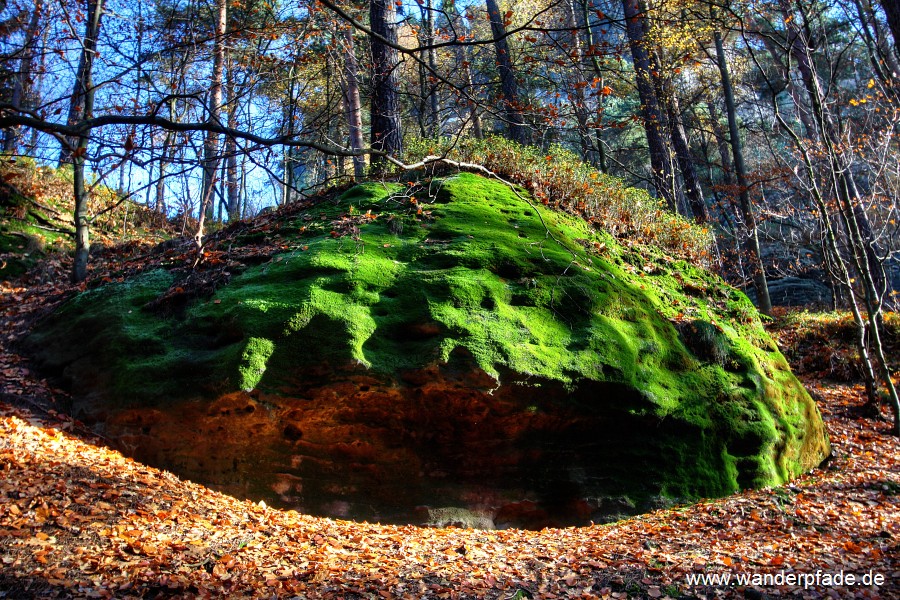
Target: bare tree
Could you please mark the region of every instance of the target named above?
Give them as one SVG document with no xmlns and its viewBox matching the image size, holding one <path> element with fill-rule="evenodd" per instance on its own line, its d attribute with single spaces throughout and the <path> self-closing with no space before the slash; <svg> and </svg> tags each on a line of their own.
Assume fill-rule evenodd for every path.
<svg viewBox="0 0 900 600">
<path fill-rule="evenodd" d="M 227 0 L 217 0 L 215 21 L 212 77 L 207 102 L 207 122 L 211 124 L 219 123 L 223 94 L 223 78 L 225 58 L 225 38 L 227 26 Z M 213 199 L 218 169 L 219 134 L 210 128 L 206 133 L 203 148 L 203 182 L 201 190 L 201 202 L 195 239 L 198 248 L 202 248 L 205 222 L 213 217 Z"/>
<path fill-rule="evenodd" d="M 836 267 L 840 284 L 845 287 L 857 330 L 857 347 L 865 376 L 870 406 L 876 410 L 878 400 L 875 389 L 876 370 L 887 392 L 894 417 L 895 433 L 900 437 L 900 401 L 884 351 L 881 315 L 886 289 L 883 278 L 883 256 L 874 240 L 866 203 L 862 197 L 847 150 L 854 145 L 844 143 L 842 130 L 828 106 L 821 78 L 812 57 L 813 46 L 810 36 L 814 28 L 805 9 L 792 5 L 786 0 L 779 0 L 778 4 L 785 27 L 785 54 L 793 60 L 804 83 L 816 129 L 815 145 L 797 135 L 781 115 L 777 102 L 773 102 L 773 109 L 782 127 L 789 135 L 802 161 L 806 181 L 821 216 L 831 260 Z M 838 243 L 839 228 L 831 221 L 831 213 L 835 215 L 849 243 L 844 251 Z M 827 193 L 837 202 L 837 209 L 832 211 Z"/>
<path fill-rule="evenodd" d="M 68 117 L 68 124 L 75 124 L 90 117 L 93 107 L 88 105 L 88 96 L 92 95 L 89 103 L 93 105 L 93 71 L 102 17 L 105 11 L 105 0 L 86 0 L 86 14 L 84 35 L 80 41 L 81 45 L 81 50 L 72 93 L 70 99 Z M 72 161 L 74 153 L 79 146 L 80 141 L 77 137 L 67 139 L 62 145 L 58 163 L 62 165 Z"/>
<path fill-rule="evenodd" d="M 754 209 L 749 194 L 749 185 L 737 117 L 737 110 L 733 88 L 721 34 L 716 29 L 714 36 L 718 69 L 720 73 L 729 131 L 731 149 L 738 189 L 740 207 L 744 225 L 744 246 L 751 271 L 751 275 L 757 295 L 757 302 L 761 312 L 768 315 L 772 314 L 772 304 L 769 294 L 765 271 L 762 262 Z"/>
<path fill-rule="evenodd" d="M 14 106 L 19 106 L 26 110 L 32 110 L 35 104 L 33 96 L 35 73 L 35 61 L 43 13 L 43 0 L 36 0 L 25 34 L 25 39 L 19 55 L 17 71 L 14 75 L 11 103 Z M 20 142 L 20 127 L 10 127 L 4 133 L 3 148 L 5 152 L 12 153 L 16 151 Z"/>
</svg>

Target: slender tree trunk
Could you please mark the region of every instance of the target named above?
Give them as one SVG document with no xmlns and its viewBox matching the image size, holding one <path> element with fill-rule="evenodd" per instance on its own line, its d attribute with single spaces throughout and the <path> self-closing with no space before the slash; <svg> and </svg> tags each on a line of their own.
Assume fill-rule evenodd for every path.
<svg viewBox="0 0 900 600">
<path fill-rule="evenodd" d="M 34 74 L 34 67 L 35 47 L 40 31 L 40 26 L 43 9 L 43 0 L 36 0 L 34 8 L 26 30 L 24 42 L 18 66 L 18 72 L 14 74 L 11 103 L 14 107 L 28 109 L 33 108 L 32 94 Z M 4 133 L 3 150 L 9 153 L 14 153 L 18 148 L 20 141 L 20 127 L 14 126 L 7 129 Z"/>
<path fill-rule="evenodd" d="M 658 107 L 660 120 L 660 134 L 664 140 L 666 151 L 665 157 L 666 163 L 666 171 L 670 174 L 669 187 L 674 198 L 675 212 L 683 216 L 689 217 L 690 213 L 685 192 L 685 187 L 679 176 L 676 153 L 673 148 L 672 124 L 669 117 L 670 113 L 664 81 L 662 63 L 658 47 L 650 50 L 650 78 L 652 82 Z M 650 26 L 650 21 L 644 16 L 643 25 L 645 39 L 649 38 Z M 646 10 L 644 0 L 640 0 L 641 9 L 646 16 Z"/>
<path fill-rule="evenodd" d="M 345 47 L 342 87 L 346 119 L 348 124 L 350 147 L 352 151 L 357 152 L 362 151 L 364 144 L 363 136 L 362 111 L 360 96 L 358 63 L 357 61 L 352 27 L 344 27 L 343 32 Z M 361 155 L 353 155 L 354 178 L 360 182 L 365 176 L 365 157 Z"/>
<path fill-rule="evenodd" d="M 294 161 L 292 155 L 292 151 L 290 147 L 284 147 L 282 154 L 283 169 L 284 175 L 283 179 L 281 200 L 280 204 L 285 205 L 291 202 L 291 199 L 294 188 Z M 276 205 L 280 203 L 276 198 Z"/>
<path fill-rule="evenodd" d="M 275 199 L 276 205 L 289 203 L 294 186 L 295 173 L 292 147 L 286 145 L 282 150 L 282 165 L 283 171 L 281 200 Z M 292 65 L 289 71 L 287 91 L 288 95 L 283 128 L 286 135 L 292 137 L 294 133 L 295 118 L 299 110 L 297 104 L 295 65 Z"/>
<path fill-rule="evenodd" d="M 718 66 L 721 78 L 729 129 L 732 154 L 739 193 L 740 206 L 745 228 L 745 237 L 744 248 L 757 295 L 757 302 L 761 313 L 768 315 L 772 315 L 772 306 L 767 285 L 766 276 L 762 262 L 754 211 L 749 194 L 749 187 L 737 119 L 737 112 L 733 89 L 721 35 L 716 30 L 714 37 Z"/>
<path fill-rule="evenodd" d="M 237 158 L 237 143 L 235 138 L 231 136 L 226 136 L 225 143 L 225 182 L 228 219 L 233 222 L 240 218 L 239 192 Z M 238 123 L 238 100 L 236 96 L 235 69 L 234 61 L 230 63 L 226 83 L 227 103 L 227 121 L 229 129 L 237 129 Z"/>
<path fill-rule="evenodd" d="M 475 102 L 472 98 L 475 91 L 469 57 L 465 46 L 456 43 L 453 48 L 457 67 L 461 76 L 462 86 L 465 91 L 466 121 L 471 123 L 473 136 L 477 139 L 483 139 L 483 133 L 481 119 Z M 454 0 L 445 0 L 442 6 L 447 15 L 452 30 L 459 39 L 460 34 L 464 37 L 468 35 L 469 31 L 458 9 Z"/>
<path fill-rule="evenodd" d="M 433 46 L 435 41 L 433 0 L 426 0 L 420 7 L 423 19 L 423 37 L 426 47 L 426 60 L 428 67 L 424 80 L 428 102 L 429 115 L 428 122 L 428 135 L 435 138 L 440 136 L 442 131 L 438 93 L 434 75 L 437 71 L 437 56 Z"/>
<path fill-rule="evenodd" d="M 712 129 L 715 139 L 720 158 L 723 179 L 723 183 L 730 186 L 735 184 L 733 163 L 727 137 L 721 126 L 719 110 L 715 99 L 711 97 L 707 97 L 707 104 L 710 116 Z"/>
<path fill-rule="evenodd" d="M 373 62 L 371 108 L 371 144 L 373 149 L 398 158 L 402 153 L 403 146 L 398 77 L 397 71 L 399 64 L 397 50 L 375 38 L 371 40 Z M 393 0 L 370 0 L 370 25 L 374 32 L 391 43 L 397 43 L 397 27 L 395 6 Z M 386 167 L 386 162 L 383 157 L 373 156 L 372 163 L 374 171 L 383 171 Z"/>
<path fill-rule="evenodd" d="M 165 217 L 168 212 L 167 204 L 165 198 L 165 193 L 166 189 L 165 182 L 166 173 L 168 166 L 174 159 L 176 148 L 174 141 L 175 133 L 167 130 L 163 143 L 160 160 L 158 178 L 156 182 L 155 199 L 155 204 L 154 208 L 156 212 Z M 169 119 L 175 121 L 175 98 L 169 101 Z"/>
<path fill-rule="evenodd" d="M 246 188 L 247 176 L 247 154 L 243 153 L 241 161 L 241 174 L 240 178 L 241 186 L 241 207 L 240 218 L 247 218 L 248 214 L 248 193 Z"/>
<path fill-rule="evenodd" d="M 866 20 L 871 26 L 874 33 L 874 42 L 880 59 L 883 60 L 887 70 L 892 76 L 895 81 L 900 78 L 900 50 L 894 42 L 894 36 L 887 33 L 882 26 L 880 21 L 876 16 L 871 0 L 857 0 L 862 4 L 866 16 Z"/>
<path fill-rule="evenodd" d="M 860 27 L 871 65 L 875 74 L 886 89 L 891 90 L 895 99 L 900 94 L 900 90 L 894 90 L 893 85 L 900 82 L 900 73 L 894 53 L 889 48 L 885 49 L 873 33 L 870 24 L 873 20 L 871 16 L 871 6 L 861 0 L 853 0 Z"/>
<path fill-rule="evenodd" d="M 485 0 L 496 53 L 496 58 L 501 84 L 501 98 L 509 135 L 511 139 L 523 145 L 527 145 L 530 141 L 523 114 L 516 75 L 509 49 L 505 20 L 501 13 L 496 0 Z"/>
<path fill-rule="evenodd" d="M 165 198 L 165 180 L 166 172 L 169 162 L 172 145 L 172 136 L 171 132 L 167 132 L 164 139 L 160 159 L 158 171 L 158 177 L 155 184 L 155 195 L 154 210 L 159 214 L 164 216 L 167 212 L 167 208 Z"/>
<path fill-rule="evenodd" d="M 419 93 L 416 99 L 417 106 L 416 115 L 420 138 L 424 139 L 428 137 L 428 122 L 429 118 L 428 99 L 428 92 L 426 58 L 423 50 L 420 54 L 420 58 L 417 62 Z M 424 37 L 420 28 L 419 43 L 420 47 L 425 46 Z"/>
<path fill-rule="evenodd" d="M 604 110 L 604 81 L 606 72 L 603 68 L 594 49 L 593 28 L 591 24 L 590 7 L 590 0 L 580 0 L 582 9 L 582 14 L 585 26 L 584 30 L 595 75 L 601 81 L 598 87 L 596 129 L 595 133 L 596 145 L 596 150 L 598 158 L 598 166 L 603 173 L 609 173 L 608 164 L 605 147 L 602 138 L 602 122 Z"/>
<path fill-rule="evenodd" d="M 573 63 L 573 97 L 572 102 L 578 128 L 579 138 L 583 160 L 594 165 L 598 162 L 596 151 L 592 137 L 592 132 L 589 126 L 589 114 L 585 92 L 588 86 L 584 70 L 584 55 L 579 25 L 575 10 L 574 3 L 578 0 L 564 0 L 563 7 L 565 15 L 565 27 L 569 29 L 569 35 L 570 57 Z"/>
<path fill-rule="evenodd" d="M 645 15 L 641 8 L 638 0 L 622 0 L 627 33 L 635 71 L 637 88 L 641 103 L 641 112 L 650 156 L 653 184 L 659 197 L 664 199 L 672 211 L 676 210 L 673 176 L 671 169 L 668 147 L 662 134 L 662 117 L 653 81 L 653 71 L 645 33 Z"/>
<path fill-rule="evenodd" d="M 690 212 L 697 223 L 704 223 L 708 221 L 708 212 L 700 183 L 691 153 L 687 135 L 685 130 L 677 96 L 670 78 L 662 76 L 664 95 L 661 100 L 667 112 L 670 133 L 677 162 L 685 184 L 685 194 L 688 200 Z"/>
<path fill-rule="evenodd" d="M 831 166 L 830 171 L 836 196 L 843 202 L 849 225 L 853 227 L 855 231 L 848 231 L 851 235 L 855 232 L 861 236 L 857 248 L 862 251 L 867 265 L 862 266 L 867 273 L 859 273 L 863 279 L 870 277 L 874 280 L 873 289 L 886 288 L 884 279 L 881 275 L 882 266 L 868 215 L 864 209 L 850 163 L 839 149 L 841 145 L 840 132 L 825 102 L 825 95 L 819 75 L 812 60 L 812 51 L 808 37 L 801 25 L 796 22 L 795 17 L 787 0 L 778 0 L 787 26 L 789 49 L 804 82 L 819 137 L 824 143 Z M 872 300 L 881 306 L 882 299 L 880 295 Z"/>
<path fill-rule="evenodd" d="M 217 194 L 220 200 L 216 205 L 216 220 L 221 223 L 224 219 L 223 210 L 226 202 L 222 200 L 226 197 L 227 173 L 227 160 L 221 161 L 219 176 L 218 174 L 217 185 L 218 190 Z"/>
<path fill-rule="evenodd" d="M 470 95 L 474 93 L 474 81 L 470 66 L 470 62 L 467 57 L 465 48 L 457 46 L 457 59 L 461 66 L 462 70 L 463 81 L 467 91 Z M 476 103 L 471 100 L 467 100 L 468 114 L 468 119 L 472 124 L 472 135 L 479 140 L 484 138 L 482 122 Z"/>
<path fill-rule="evenodd" d="M 89 112 L 86 106 L 88 93 L 93 91 L 92 73 L 102 16 L 105 10 L 105 0 L 87 0 L 85 35 L 82 40 L 82 49 L 80 55 L 73 92 L 71 96 L 67 124 L 74 125 L 85 119 Z M 74 150 L 80 146 L 81 141 L 79 137 L 73 137 L 66 140 L 61 149 L 59 160 L 59 166 L 71 162 Z"/>
<path fill-rule="evenodd" d="M 28 101 L 30 107 L 41 105 L 37 90 L 42 90 L 46 76 L 47 53 L 41 52 L 39 55 L 39 65 L 37 69 L 37 83 L 32 87 L 31 96 Z M 28 143 L 26 152 L 35 152 L 38 146 L 39 134 L 37 129 L 32 129 Z M 41 43 L 46 47 L 49 34 L 49 27 L 43 31 L 41 38 Z"/>
<path fill-rule="evenodd" d="M 223 76 L 225 57 L 225 38 L 227 23 L 227 0 L 216 0 L 215 38 L 214 42 L 212 79 L 208 97 L 208 113 L 207 122 L 211 124 L 219 124 L 223 93 Z M 201 204 L 198 217 L 199 218 L 195 241 L 198 248 L 202 248 L 205 220 L 213 218 L 213 203 L 218 165 L 219 135 L 211 131 L 206 133 L 204 142 L 203 179 L 201 194 Z"/>
<path fill-rule="evenodd" d="M 73 282 L 81 282 L 86 278 L 90 244 L 90 225 L 88 205 L 88 195 L 85 183 L 85 163 L 91 132 L 87 130 L 77 136 L 74 149 L 69 156 L 73 164 L 73 188 L 75 204 L 74 216 L 75 224 L 75 252 L 72 275 Z M 91 118 L 93 112 L 95 91 L 92 78 L 94 59 L 101 18 L 104 11 L 104 1 L 90 2 L 78 73 L 79 78 L 76 82 L 73 94 L 73 105 L 77 96 L 80 100 L 77 107 L 81 110 L 75 114 L 78 120 Z"/>
</svg>

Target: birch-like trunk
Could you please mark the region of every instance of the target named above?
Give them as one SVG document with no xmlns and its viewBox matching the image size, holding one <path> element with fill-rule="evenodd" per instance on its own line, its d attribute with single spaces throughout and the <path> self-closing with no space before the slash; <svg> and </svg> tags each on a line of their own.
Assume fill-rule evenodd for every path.
<svg viewBox="0 0 900 600">
<path fill-rule="evenodd" d="M 342 90 L 346 117 L 349 133 L 350 149 L 355 152 L 360 152 L 364 146 L 361 102 L 360 98 L 359 71 L 353 36 L 353 29 L 349 27 L 344 27 L 343 34 L 345 49 L 343 69 Z M 360 182 L 365 176 L 366 165 L 364 156 L 355 154 L 352 158 L 354 170 L 354 178 Z"/>
<path fill-rule="evenodd" d="M 207 103 L 207 123 L 214 125 L 220 124 L 220 112 L 222 107 L 223 89 L 223 80 L 225 57 L 225 38 L 227 23 L 227 0 L 217 0 L 216 5 L 215 37 L 214 41 L 212 78 Z M 201 200 L 198 218 L 198 224 L 195 240 L 198 249 L 202 248 L 205 224 L 207 219 L 213 219 L 213 200 L 218 168 L 219 134 L 209 131 L 205 135 L 204 145 L 203 168 L 203 179 L 201 191 Z"/>
</svg>

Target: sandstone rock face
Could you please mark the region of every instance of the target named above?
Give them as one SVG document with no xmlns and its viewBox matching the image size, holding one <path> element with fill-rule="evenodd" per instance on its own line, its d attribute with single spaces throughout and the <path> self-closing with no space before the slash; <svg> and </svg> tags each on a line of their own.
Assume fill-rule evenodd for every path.
<svg viewBox="0 0 900 600">
<path fill-rule="evenodd" d="M 571 525 L 608 520 L 669 503 L 782 482 L 817 465 L 830 450 L 817 409 L 763 329 L 749 299 L 709 273 L 647 247 L 622 245 L 573 217 L 547 211 L 496 182 L 463 174 L 423 185 L 414 204 L 405 186 L 370 183 L 260 229 L 233 235 L 230 246 L 250 245 L 277 236 L 281 252 L 261 262 L 257 256 L 201 295 L 161 311 L 162 301 L 188 284 L 174 272 L 158 270 L 86 292 L 60 309 L 28 342 L 36 358 L 72 384 L 76 412 L 139 459 L 243 497 L 334 517 L 479 527 Z"/>
<path fill-rule="evenodd" d="M 819 307 L 824 308 L 832 306 L 832 290 L 819 280 L 794 277 L 785 277 L 780 279 L 773 279 L 768 282 L 769 293 L 773 305 L 778 306 L 805 307 Z M 755 290 L 748 289 L 747 293 L 751 300 L 756 300 Z"/>
</svg>

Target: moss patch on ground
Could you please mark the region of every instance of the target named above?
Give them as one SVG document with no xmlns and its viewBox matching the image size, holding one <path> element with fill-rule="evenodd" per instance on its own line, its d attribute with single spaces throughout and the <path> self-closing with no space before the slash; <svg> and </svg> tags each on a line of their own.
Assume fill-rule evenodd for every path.
<svg viewBox="0 0 900 600">
<path fill-rule="evenodd" d="M 12 280 L 46 266 L 45 258 L 58 258 L 71 254 L 74 247 L 74 224 L 73 177 L 71 165 L 55 169 L 39 165 L 30 159 L 20 157 L 15 160 L 0 155 L 0 281 Z M 91 186 L 88 211 L 92 214 L 90 232 L 92 251 L 126 242 L 140 244 L 169 237 L 169 232 L 181 230 L 147 207 L 128 199 L 122 199 L 120 193 L 105 186 L 96 184 Z"/>
<path fill-rule="evenodd" d="M 368 183 L 279 220 L 274 229 L 237 232 L 229 243 L 250 245 L 278 234 L 280 251 L 260 264 L 247 263 L 210 297 L 202 298 L 171 314 L 147 309 L 147 304 L 180 284 L 176 273 L 158 270 L 89 291 L 68 302 L 31 337 L 28 345 L 44 364 L 71 379 L 79 395 L 97 398 L 111 406 L 133 403 L 158 404 L 244 389 L 281 390 L 318 365 L 349 366 L 389 381 L 402 382 L 404 372 L 434 365 L 465 365 L 485 371 L 499 387 L 513 380 L 563 389 L 563 399 L 586 415 L 602 415 L 614 430 L 618 421 L 627 431 L 596 431 L 596 435 L 633 445 L 632 465 L 658 465 L 657 495 L 683 499 L 726 494 L 742 488 L 778 484 L 819 464 L 830 450 L 817 409 L 766 332 L 750 300 L 708 272 L 648 246 L 622 244 L 578 218 L 543 208 L 500 182 L 462 173 L 425 182 Z"/>
<path fill-rule="evenodd" d="M 69 238 L 69 233 L 52 206 L 43 206 L 24 196 L 20 190 L 3 180 L 0 184 L 0 280 L 8 280 L 20 276 L 36 265 L 38 261 L 52 251 L 64 250 Z M 4 163 L 0 160 L 0 175 L 7 175 Z"/>
</svg>

